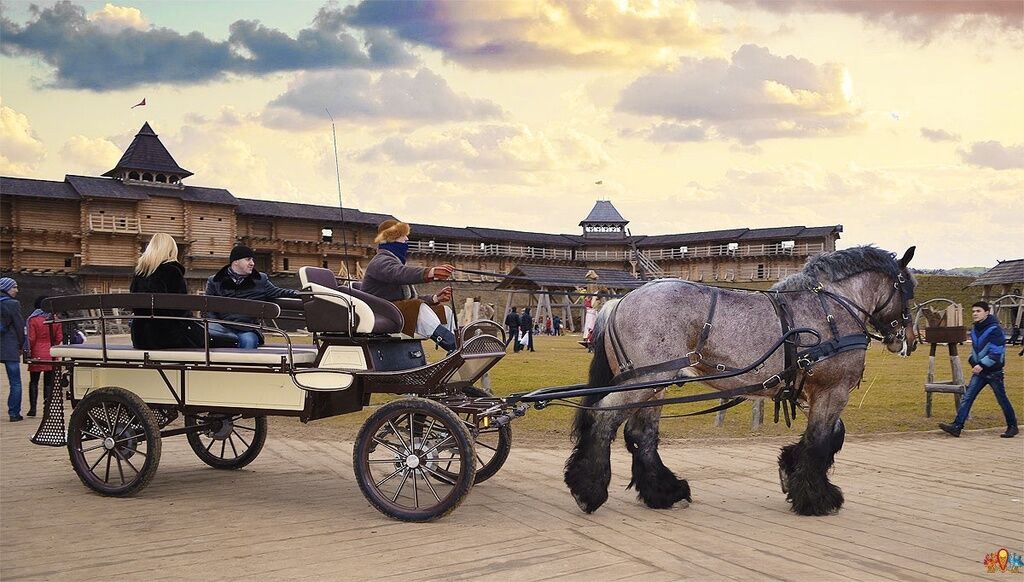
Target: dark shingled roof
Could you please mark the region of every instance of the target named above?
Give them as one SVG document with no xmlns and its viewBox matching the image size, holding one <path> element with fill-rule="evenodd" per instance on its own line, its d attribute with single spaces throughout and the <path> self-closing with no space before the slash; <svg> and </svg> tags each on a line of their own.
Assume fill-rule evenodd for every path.
<svg viewBox="0 0 1024 582">
<path fill-rule="evenodd" d="M 80 195 L 84 197 L 107 198 L 112 198 L 128 200 L 145 200 L 149 198 L 146 188 L 141 187 L 135 188 L 128 188 L 120 181 L 108 178 L 67 175 L 65 179 L 75 190 Z"/>
<path fill-rule="evenodd" d="M 481 240 L 481 236 L 468 228 L 417 224 L 410 224 L 411 230 L 410 237 L 417 240 L 429 240 L 435 237 L 447 240 L 454 239 L 470 240 L 476 242 Z"/>
<path fill-rule="evenodd" d="M 571 289 L 588 284 L 585 276 L 590 269 L 583 267 L 534 265 L 517 265 L 507 275 L 515 277 L 523 277 L 527 279 L 516 279 L 506 278 L 498 285 L 496 289 L 531 288 L 537 288 L 544 287 L 548 288 Z M 629 289 L 639 287 L 646 283 L 633 277 L 630 273 L 622 270 L 600 269 L 593 269 L 599 278 L 594 284 L 612 289 Z"/>
<path fill-rule="evenodd" d="M 1024 259 L 1018 259 L 998 262 L 996 266 L 982 274 L 969 285 L 971 286 L 979 286 L 997 284 L 1003 284 L 1024 283 Z"/>
<path fill-rule="evenodd" d="M 795 240 L 824 237 L 834 233 L 839 233 L 843 230 L 841 224 L 832 226 L 814 227 L 809 228 L 800 226 L 754 229 L 745 228 L 703 232 L 660 235 L 653 235 L 635 239 L 639 247 L 667 246 L 700 242 L 717 243 L 757 240 Z"/>
<path fill-rule="evenodd" d="M 46 198 L 76 200 L 81 198 L 68 183 L 53 181 L 22 178 L 1 177 L 0 182 L 0 194 L 12 196 L 28 196 Z"/>
<path fill-rule="evenodd" d="M 599 200 L 585 219 L 578 224 L 582 226 L 586 223 L 598 223 L 607 224 L 611 223 L 622 224 L 626 224 L 630 222 L 623 218 L 610 201 L 603 200 Z"/>
<path fill-rule="evenodd" d="M 541 245 L 574 246 L 574 241 L 562 235 L 515 231 L 511 230 L 475 227 L 467 227 L 482 239 L 497 242 L 534 243 Z"/>
<path fill-rule="evenodd" d="M 374 213 L 368 213 L 352 208 L 345 208 L 343 213 L 341 208 L 307 204 L 238 198 L 237 211 L 238 215 L 245 215 L 314 220 L 326 223 L 341 223 L 343 219 L 347 223 L 362 224 L 376 227 L 381 222 L 393 217 L 389 215 Z"/>
<path fill-rule="evenodd" d="M 110 177 L 119 176 L 123 169 L 177 174 L 183 177 L 191 176 L 192 173 L 180 167 L 176 162 L 146 121 L 115 167 L 115 168 L 102 175 Z"/>
</svg>

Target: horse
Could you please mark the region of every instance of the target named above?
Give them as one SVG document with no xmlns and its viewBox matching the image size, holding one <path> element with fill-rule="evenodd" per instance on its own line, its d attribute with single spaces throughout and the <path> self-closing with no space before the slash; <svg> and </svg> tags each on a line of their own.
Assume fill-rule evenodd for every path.
<svg viewBox="0 0 1024 582">
<path fill-rule="evenodd" d="M 898 261 L 893 253 L 869 245 L 818 254 L 807 259 L 802 271 L 785 278 L 765 292 L 720 289 L 678 279 L 660 279 L 648 283 L 619 300 L 606 304 L 599 313 L 587 386 L 598 387 L 711 375 L 703 383 L 718 391 L 741 391 L 744 398 L 778 397 L 782 388 L 807 417 L 807 427 L 798 442 L 784 446 L 778 459 L 780 484 L 794 512 L 801 515 L 827 515 L 839 510 L 844 500 L 841 489 L 829 481 L 827 474 L 843 444 L 846 430 L 840 416 L 852 391 L 862 380 L 869 337 L 879 340 L 892 352 L 908 357 L 917 344 L 909 311 L 916 281 L 907 269 L 916 247 L 910 247 Z M 636 488 L 638 500 L 655 509 L 667 509 L 681 501 L 693 502 L 689 484 L 664 465 L 658 452 L 660 419 L 666 383 L 652 388 L 607 392 L 584 397 L 575 416 L 572 433 L 573 449 L 565 464 L 564 480 L 580 509 L 590 514 L 607 500 L 611 476 L 610 447 L 622 422 L 626 449 L 632 454 L 632 478 L 627 488 Z M 750 366 L 767 354 L 762 366 Z M 746 370 L 733 376 L 721 372 Z"/>
</svg>

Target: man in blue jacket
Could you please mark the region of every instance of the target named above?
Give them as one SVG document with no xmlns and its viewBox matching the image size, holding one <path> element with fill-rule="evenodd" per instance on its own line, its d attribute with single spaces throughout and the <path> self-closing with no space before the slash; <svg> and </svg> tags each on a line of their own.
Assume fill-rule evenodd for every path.
<svg viewBox="0 0 1024 582">
<path fill-rule="evenodd" d="M 20 304 L 15 298 L 18 293 L 18 285 L 14 279 L 4 276 L 0 281 L 0 359 L 3 363 L 9 381 L 10 389 L 8 400 L 8 413 L 11 422 L 21 421 L 22 387 L 20 361 L 25 339 L 25 323 L 21 310 Z"/>
<path fill-rule="evenodd" d="M 973 375 L 955 419 L 952 423 L 940 423 L 939 427 L 952 436 L 959 437 L 974 402 L 980 391 L 986 384 L 991 386 L 1007 422 L 1007 430 L 999 436 L 1009 439 L 1019 433 L 1015 413 L 1004 388 L 1005 335 L 995 316 L 990 313 L 991 307 L 986 301 L 980 301 L 972 304 L 972 318 L 975 323 L 971 331 L 972 351 L 968 361 L 973 367 Z"/>
<path fill-rule="evenodd" d="M 250 248 L 240 245 L 233 248 L 230 254 L 229 263 L 214 275 L 208 278 L 205 294 L 209 296 L 217 296 L 263 301 L 283 297 L 298 297 L 298 291 L 278 287 L 272 284 L 266 274 L 258 272 L 254 267 L 254 253 Z M 258 330 L 250 327 L 211 323 L 209 327 L 211 336 L 221 341 L 237 340 L 239 348 L 254 349 L 263 343 L 263 336 Z M 247 324 L 256 324 L 255 318 L 238 314 L 222 313 L 209 313 L 210 318 Z"/>
</svg>

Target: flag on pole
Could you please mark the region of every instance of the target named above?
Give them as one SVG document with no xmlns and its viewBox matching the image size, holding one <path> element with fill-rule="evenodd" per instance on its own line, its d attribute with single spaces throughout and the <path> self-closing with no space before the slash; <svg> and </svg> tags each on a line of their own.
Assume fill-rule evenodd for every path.
<svg viewBox="0 0 1024 582">
<path fill-rule="evenodd" d="M 130 109 L 133 109 L 137 107 L 144 106 L 146 105 L 146 100 L 144 97 L 139 103 L 131 107 Z"/>
</svg>

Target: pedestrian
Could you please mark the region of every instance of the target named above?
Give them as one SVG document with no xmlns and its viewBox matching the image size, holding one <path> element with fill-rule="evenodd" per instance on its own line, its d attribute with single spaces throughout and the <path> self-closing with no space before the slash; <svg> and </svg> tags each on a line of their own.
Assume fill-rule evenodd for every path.
<svg viewBox="0 0 1024 582">
<path fill-rule="evenodd" d="M 255 270 L 254 253 L 248 246 L 238 245 L 231 250 L 228 264 L 207 280 L 206 295 L 265 301 L 283 297 L 299 297 L 298 291 L 275 286 L 266 274 Z M 264 343 L 264 338 L 258 329 L 248 326 L 258 324 L 255 317 L 237 314 L 212 312 L 208 315 L 214 319 L 249 325 L 238 325 L 214 323 L 209 324 L 211 340 L 237 342 L 238 347 L 244 349 L 254 349 Z"/>
<path fill-rule="evenodd" d="M 561 332 L 562 324 L 560 316 L 557 315 L 553 317 L 553 330 L 555 336 L 560 336 Z"/>
<path fill-rule="evenodd" d="M 1006 438 L 1014 437 L 1019 431 L 1014 410 L 1006 394 L 1004 383 L 1005 343 L 1004 331 L 991 311 L 989 303 L 982 301 L 972 304 L 972 317 L 974 324 L 971 330 L 972 352 L 969 358 L 973 373 L 970 383 L 963 398 L 956 417 L 952 423 L 940 423 L 939 427 L 952 436 L 959 437 L 975 400 L 981 390 L 986 384 L 990 385 L 1001 408 L 1007 424 L 1007 430 L 999 436 Z"/>
<path fill-rule="evenodd" d="M 509 341 L 513 344 L 514 352 L 519 352 L 521 348 L 519 341 L 519 325 L 520 317 L 516 310 L 516 307 L 512 307 L 510 312 L 506 316 L 504 322 L 508 330 Z"/>
<path fill-rule="evenodd" d="M 525 307 L 520 318 L 520 324 L 519 328 L 522 335 L 526 335 L 528 339 L 526 347 L 531 352 L 535 352 L 533 341 L 533 332 L 534 328 L 533 319 L 529 307 Z"/>
<path fill-rule="evenodd" d="M 173 238 L 165 233 L 155 233 L 137 263 L 130 287 L 132 293 L 155 293 L 188 294 L 188 289 L 184 276 L 185 268 L 177 260 L 177 246 Z M 205 346 L 204 330 L 194 322 L 178 319 L 161 319 L 141 317 L 131 321 L 131 337 L 133 346 L 138 349 L 200 348 Z M 183 310 L 154 310 L 138 308 L 133 311 L 135 316 L 191 317 L 190 313 Z"/>
<path fill-rule="evenodd" d="M 406 264 L 411 228 L 409 224 L 389 218 L 378 225 L 378 233 L 374 240 L 378 245 L 377 253 L 367 265 L 361 285 L 361 290 L 394 303 L 403 314 L 405 321 L 404 335 L 412 336 L 416 334 L 431 338 L 437 346 L 450 353 L 456 349 L 457 343 L 452 328 L 454 321 L 454 311 L 446 304 L 452 300 L 452 287 L 445 287 L 436 294 L 421 296 L 413 284 L 450 279 L 455 269 L 449 264 L 427 267 L 415 267 Z"/>
<path fill-rule="evenodd" d="M 40 378 L 42 376 L 44 409 L 51 396 L 54 384 L 54 365 L 39 362 L 56 359 L 51 356 L 50 349 L 53 345 L 60 345 L 63 340 L 62 326 L 58 323 L 48 325 L 45 320 L 52 319 L 52 315 L 43 310 L 43 303 L 47 296 L 40 296 L 35 300 L 34 309 L 27 321 L 27 343 L 28 349 L 25 357 L 35 360 L 27 366 L 30 375 L 29 392 L 29 409 L 27 416 L 36 417 Z"/>
<path fill-rule="evenodd" d="M 23 420 L 21 413 L 22 395 L 22 386 L 20 362 L 25 336 L 25 324 L 21 310 L 20 303 L 15 299 L 18 293 L 18 284 L 13 278 L 3 277 L 0 281 L 0 359 L 4 365 L 10 386 L 8 400 L 8 412 L 11 423 Z"/>
</svg>

